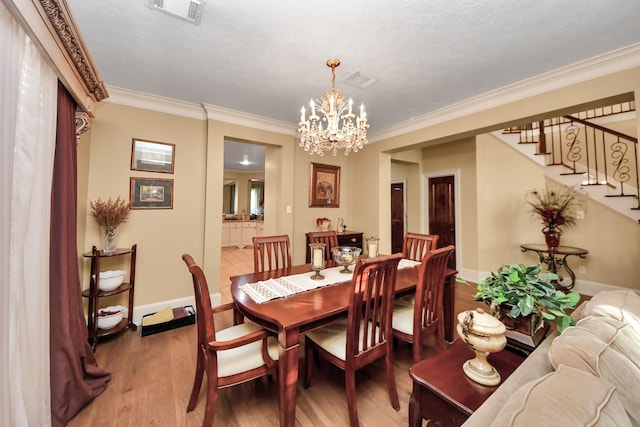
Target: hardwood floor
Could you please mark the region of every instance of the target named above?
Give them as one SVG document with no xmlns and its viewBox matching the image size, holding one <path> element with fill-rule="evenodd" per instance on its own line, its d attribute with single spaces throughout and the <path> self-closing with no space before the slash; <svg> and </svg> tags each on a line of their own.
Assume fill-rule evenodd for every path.
<svg viewBox="0 0 640 427">
<path fill-rule="evenodd" d="M 188 326 L 141 338 L 139 332 L 126 331 L 111 340 L 99 344 L 96 348 L 96 357 L 100 366 L 112 373 L 112 379 L 106 390 L 69 422 L 70 427 L 123 426 L 200 426 L 204 415 L 205 395 L 203 386 L 196 410 L 186 414 L 186 406 L 191 389 L 195 367 L 196 326 Z M 381 360 L 357 372 L 358 411 L 361 427 L 406 426 L 408 422 L 408 406 L 412 385 L 408 371 L 412 363 L 411 347 L 399 342 L 395 348 L 395 372 L 401 408 L 398 413 L 392 408 L 386 387 L 384 364 Z M 314 372 L 314 378 L 310 388 L 305 389 L 299 379 L 296 413 L 296 426 L 347 426 L 349 422 L 343 372 L 327 363 L 322 363 Z M 214 426 L 278 426 L 277 379 L 263 378 L 220 391 Z M 253 271 L 253 249 L 224 249 L 220 282 L 223 302 L 230 301 L 229 276 Z M 456 284 L 456 313 L 481 305 L 472 299 L 476 285 Z M 430 357 L 436 353 L 432 337 L 423 350 L 423 356 Z M 231 324 L 231 319 L 224 319 L 225 323 Z"/>
</svg>

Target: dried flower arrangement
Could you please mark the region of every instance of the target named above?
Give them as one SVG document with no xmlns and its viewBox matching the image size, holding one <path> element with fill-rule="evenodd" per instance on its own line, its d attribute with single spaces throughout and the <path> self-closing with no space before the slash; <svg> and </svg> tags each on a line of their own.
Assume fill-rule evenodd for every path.
<svg viewBox="0 0 640 427">
<path fill-rule="evenodd" d="M 105 202 L 99 198 L 96 200 L 90 202 L 91 215 L 101 227 L 114 229 L 127 220 L 131 207 L 130 203 L 124 201 L 119 197 L 114 201 L 110 198 Z"/>
<path fill-rule="evenodd" d="M 526 195 L 526 201 L 531 209 L 532 216 L 538 216 L 544 226 L 544 228 L 553 231 L 560 225 L 571 226 L 575 225 L 578 219 L 580 214 L 586 212 L 586 201 L 584 195 L 572 187 L 562 185 L 555 190 L 547 188 L 543 191 L 535 190 L 528 191 Z"/>
</svg>

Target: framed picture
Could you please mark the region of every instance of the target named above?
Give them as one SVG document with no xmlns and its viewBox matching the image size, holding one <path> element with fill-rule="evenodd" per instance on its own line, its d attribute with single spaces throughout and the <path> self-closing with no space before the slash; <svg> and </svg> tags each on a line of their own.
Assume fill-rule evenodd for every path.
<svg viewBox="0 0 640 427">
<path fill-rule="evenodd" d="M 173 209 L 173 179 L 153 179 L 137 177 L 130 177 L 130 198 L 132 209 Z"/>
<path fill-rule="evenodd" d="M 338 166 L 315 163 L 311 162 L 310 194 L 309 199 L 309 207 L 327 207 L 338 208 L 340 201 L 340 167 Z"/>
<path fill-rule="evenodd" d="M 167 173 L 174 173 L 175 144 L 165 143 L 145 140 L 133 138 L 132 143 L 131 170 L 145 171 Z"/>
</svg>

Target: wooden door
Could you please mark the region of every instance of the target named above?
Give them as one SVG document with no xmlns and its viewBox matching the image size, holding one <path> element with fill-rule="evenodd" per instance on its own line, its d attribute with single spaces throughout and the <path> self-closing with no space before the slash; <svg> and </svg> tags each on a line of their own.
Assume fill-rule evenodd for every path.
<svg viewBox="0 0 640 427">
<path fill-rule="evenodd" d="M 454 176 L 429 177 L 429 234 L 435 234 L 439 235 L 438 247 L 443 247 L 449 245 L 455 245 L 455 209 Z M 449 268 L 456 269 L 456 257 L 454 252 L 449 259 Z"/>
<path fill-rule="evenodd" d="M 404 201 L 404 182 L 391 183 L 391 239 L 392 253 L 402 252 L 404 236 L 405 232 L 404 227 L 405 210 Z"/>
</svg>

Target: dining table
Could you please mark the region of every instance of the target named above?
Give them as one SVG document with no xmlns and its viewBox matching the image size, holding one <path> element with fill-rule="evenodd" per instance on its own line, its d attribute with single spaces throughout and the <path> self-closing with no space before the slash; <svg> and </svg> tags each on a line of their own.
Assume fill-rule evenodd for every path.
<svg viewBox="0 0 640 427">
<path fill-rule="evenodd" d="M 259 303 L 246 290 L 248 286 L 278 278 L 307 274 L 312 276 L 311 264 L 303 264 L 282 269 L 239 275 L 231 277 L 231 294 L 237 310 L 237 323 L 243 317 L 276 334 L 279 345 L 278 390 L 279 414 L 280 426 L 294 426 L 300 353 L 300 338 L 304 333 L 347 316 L 348 309 L 351 275 L 345 274 L 343 280 L 338 279 L 332 284 Z M 418 278 L 419 263 L 410 267 L 398 268 L 395 287 L 396 296 L 408 295 L 414 293 Z M 445 324 L 449 323 L 450 336 L 453 328 L 453 286 L 455 282 L 455 270 L 448 270 L 445 282 L 444 312 Z M 340 267 L 332 261 L 327 261 L 326 269 Z"/>
</svg>

